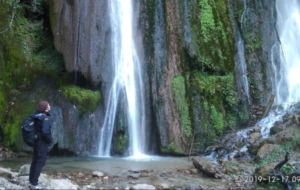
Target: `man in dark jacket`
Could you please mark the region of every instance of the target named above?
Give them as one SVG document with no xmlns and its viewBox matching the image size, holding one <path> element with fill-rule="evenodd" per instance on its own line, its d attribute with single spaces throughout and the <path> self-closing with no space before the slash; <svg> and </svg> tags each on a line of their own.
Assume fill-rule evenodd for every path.
<svg viewBox="0 0 300 190">
<path fill-rule="evenodd" d="M 44 188 L 42 186 L 38 184 L 38 179 L 40 175 L 42 169 L 45 164 L 47 158 L 48 146 L 52 146 L 52 137 L 50 121 L 49 120 L 51 107 L 47 101 L 42 101 L 38 104 L 37 109 L 37 120 L 35 121 L 35 125 L 38 136 L 39 137 L 35 144 L 33 157 L 30 169 L 29 181 L 32 189 L 40 189 Z"/>
</svg>

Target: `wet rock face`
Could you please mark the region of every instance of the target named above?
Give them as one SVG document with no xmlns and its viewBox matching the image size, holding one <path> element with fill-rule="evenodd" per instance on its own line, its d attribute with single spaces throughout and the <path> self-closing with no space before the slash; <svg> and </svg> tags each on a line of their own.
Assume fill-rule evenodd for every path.
<svg viewBox="0 0 300 190">
<path fill-rule="evenodd" d="M 62 93 L 56 90 L 51 87 L 51 80 L 46 78 L 39 78 L 36 82 L 31 90 L 24 93 L 24 98 L 27 99 L 31 96 L 36 93 L 38 88 L 44 87 L 43 91 L 47 96 L 47 100 L 51 106 L 51 113 L 50 122 L 52 127 L 53 145 L 50 149 L 51 149 L 50 156 L 65 156 L 65 154 L 86 155 L 98 155 L 99 140 L 100 142 L 99 136 L 103 120 L 103 115 L 102 110 L 100 105 L 92 112 L 88 112 L 80 116 L 79 113 L 78 108 L 66 99 L 64 97 Z M 24 144 L 22 149 L 31 153 L 32 149 Z M 34 100 L 37 102 L 40 100 Z M 21 136 L 18 138 L 22 138 Z"/>
<path fill-rule="evenodd" d="M 167 148 L 172 142 L 175 148 L 183 152 L 187 153 L 187 141 L 184 132 L 179 113 L 176 107 L 175 100 L 173 96 L 172 86 L 174 77 L 181 74 L 180 66 L 182 65 L 182 61 L 180 53 L 183 49 L 180 37 L 182 32 L 178 23 L 182 18 L 179 10 L 181 5 L 179 2 L 170 3 L 166 1 L 157 0 L 153 1 L 141 1 L 141 25 L 143 36 L 143 43 L 148 45 L 144 47 L 145 60 L 149 76 L 150 97 L 152 110 L 154 121 L 159 137 L 160 147 Z M 165 21 L 168 16 L 168 22 Z"/>
<path fill-rule="evenodd" d="M 50 12 L 51 26 L 54 37 L 56 49 L 63 54 L 67 71 L 71 72 L 76 71 L 80 72 L 93 83 L 96 84 L 101 80 L 110 81 L 111 72 L 110 61 L 110 27 L 108 7 L 108 0 L 102 0 L 101 1 L 95 0 L 87 1 L 83 0 L 65 1 L 55 0 L 49 2 L 50 6 Z"/>
<path fill-rule="evenodd" d="M 244 16 L 242 20 L 241 27 L 243 38 L 245 39 L 246 55 L 247 69 L 249 73 L 248 78 L 251 94 L 252 99 L 252 103 L 266 104 L 271 94 L 272 89 L 275 89 L 275 84 L 272 84 L 273 73 L 272 66 L 272 60 L 275 64 L 279 63 L 279 49 L 276 45 L 279 41 L 277 37 L 275 25 L 276 21 L 276 12 L 275 1 L 271 0 L 261 1 L 254 1 L 246 0 L 246 8 L 244 11 Z"/>
</svg>

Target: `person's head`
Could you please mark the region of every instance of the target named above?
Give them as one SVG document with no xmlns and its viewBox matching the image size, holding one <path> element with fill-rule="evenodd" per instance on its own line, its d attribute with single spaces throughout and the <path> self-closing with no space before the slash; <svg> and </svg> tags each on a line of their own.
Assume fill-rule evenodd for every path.
<svg viewBox="0 0 300 190">
<path fill-rule="evenodd" d="M 50 104 L 46 101 L 42 101 L 38 104 L 37 108 L 37 112 L 40 113 L 42 113 L 46 111 L 46 110 L 50 111 L 51 109 Z"/>
</svg>

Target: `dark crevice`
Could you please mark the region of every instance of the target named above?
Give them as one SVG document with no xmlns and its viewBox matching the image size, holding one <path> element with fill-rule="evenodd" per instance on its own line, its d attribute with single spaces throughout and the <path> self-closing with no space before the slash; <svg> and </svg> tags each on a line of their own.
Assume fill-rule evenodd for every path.
<svg viewBox="0 0 300 190">
<path fill-rule="evenodd" d="M 56 143 L 48 154 L 50 156 L 75 156 L 76 154 L 71 151 L 70 151 L 67 149 L 59 149 L 58 143 Z"/>
</svg>

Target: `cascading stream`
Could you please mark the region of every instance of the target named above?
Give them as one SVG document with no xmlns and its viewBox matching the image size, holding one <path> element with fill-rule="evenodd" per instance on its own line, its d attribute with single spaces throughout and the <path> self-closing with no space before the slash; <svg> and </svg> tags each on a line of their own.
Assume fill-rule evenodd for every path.
<svg viewBox="0 0 300 190">
<path fill-rule="evenodd" d="M 270 132 L 270 128 L 274 126 L 274 122 L 282 120 L 285 113 L 289 112 L 292 113 L 294 109 L 294 105 L 300 98 L 300 76 L 299 78 L 300 69 L 300 4 L 299 0 L 290 0 L 288 4 L 285 0 L 276 0 L 277 18 L 277 30 L 280 41 L 274 44 L 271 50 L 271 65 L 273 76 L 271 79 L 272 83 L 273 92 L 275 95 L 275 104 L 279 105 L 272 108 L 268 116 L 257 123 L 254 127 L 258 125 L 262 127 L 261 132 L 263 138 L 267 138 Z M 244 129 L 230 137 L 237 139 L 232 142 L 239 142 L 245 139 L 249 138 L 249 129 Z M 244 147 L 238 149 L 226 156 L 233 157 L 240 152 L 247 152 L 247 142 Z M 245 9 L 241 19 L 242 21 L 246 18 L 244 14 L 246 10 Z M 244 0 L 244 9 L 246 5 L 246 1 Z M 235 144 L 228 144 L 234 146 Z M 213 154 L 209 156 L 214 156 Z"/>
<path fill-rule="evenodd" d="M 117 110 L 117 106 L 121 94 L 126 94 L 126 101 L 127 111 L 126 115 L 128 123 L 129 133 L 129 154 L 132 156 L 138 157 L 143 155 L 143 140 L 142 131 L 144 127 L 145 120 L 144 107 L 142 80 L 139 58 L 136 52 L 135 45 L 133 40 L 132 21 L 132 4 L 131 0 L 114 0 L 109 2 L 110 14 L 112 33 L 111 44 L 112 42 L 112 62 L 114 70 L 114 79 L 110 89 L 108 102 L 104 122 L 100 133 L 99 156 L 110 156 L 112 137 L 115 124 Z"/>
</svg>

